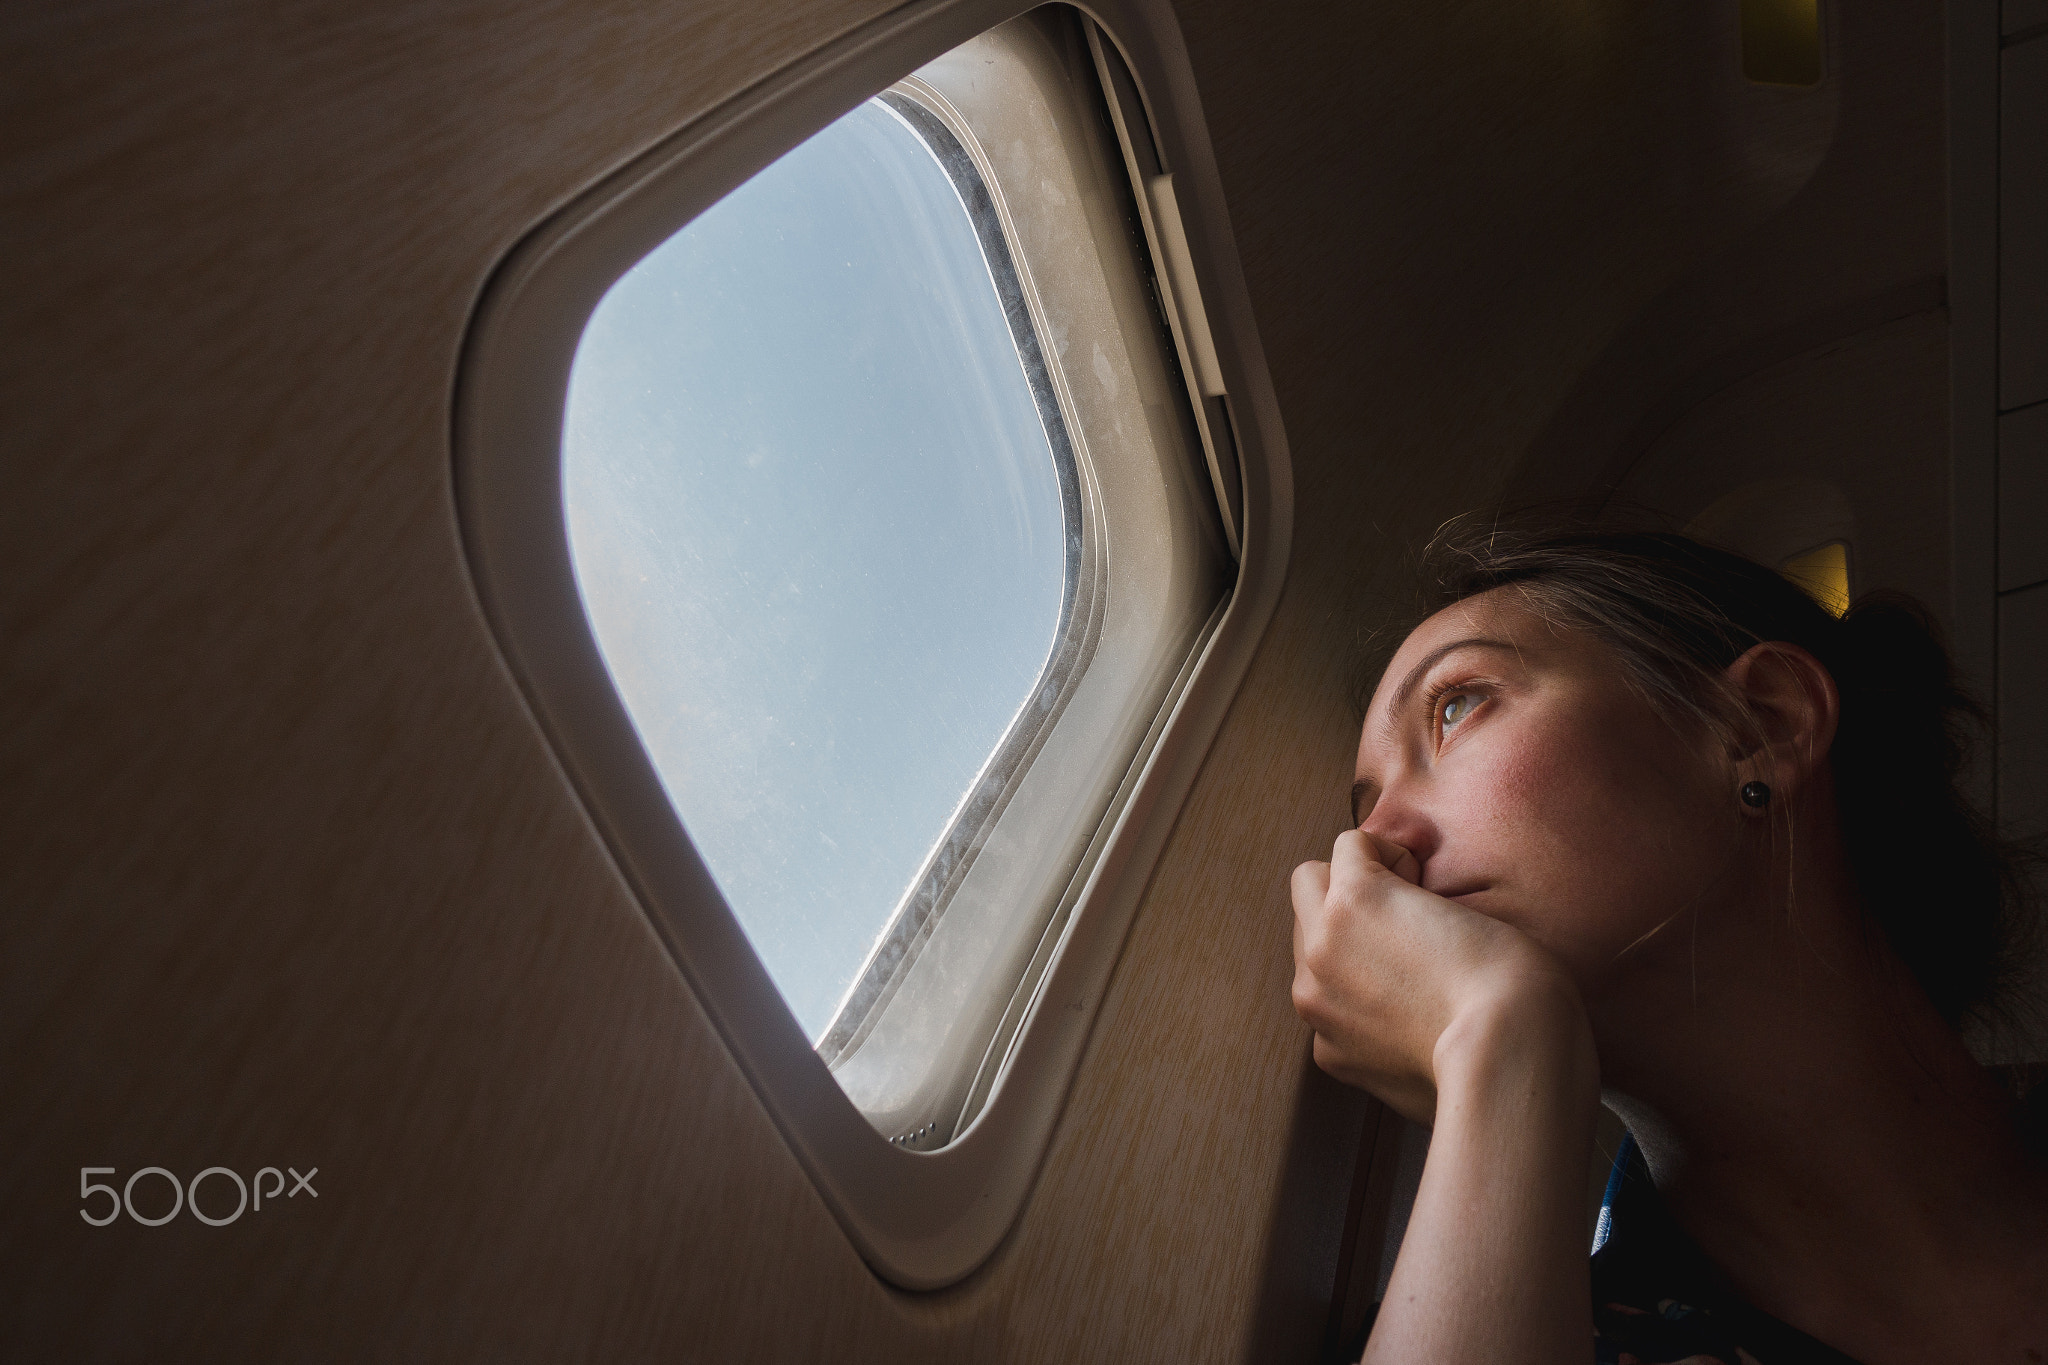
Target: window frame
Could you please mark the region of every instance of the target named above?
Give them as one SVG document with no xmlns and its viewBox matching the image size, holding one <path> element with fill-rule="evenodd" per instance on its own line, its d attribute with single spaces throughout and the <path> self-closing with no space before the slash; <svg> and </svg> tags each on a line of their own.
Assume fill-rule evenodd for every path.
<svg viewBox="0 0 2048 1365">
<path fill-rule="evenodd" d="M 1039 952 L 1042 975 L 1008 1010 L 1001 1067 L 976 1079 L 978 1114 L 950 1144 L 927 1153 L 889 1139 L 850 1100 L 795 1021 L 684 831 L 604 665 L 575 583 L 560 495 L 562 408 L 571 363 L 592 310 L 619 276 L 698 214 L 830 121 L 976 36 L 1038 6 L 1009 0 L 923 0 L 855 30 L 690 123 L 595 184 L 515 246 L 483 291 L 458 370 L 453 427 L 455 507 L 481 605 L 534 717 L 625 880 L 779 1130 L 860 1253 L 879 1275 L 906 1289 L 931 1289 L 959 1280 L 992 1252 L 1025 1203 L 1147 879 L 1277 602 L 1287 559 L 1292 490 L 1283 429 L 1233 247 L 1218 176 L 1177 23 L 1167 0 L 1116 0 L 1078 8 L 1097 26 L 1098 62 L 1120 63 L 1125 74 L 1105 81 L 1202 443 L 1239 559 L 1237 582 L 1177 681 L 1094 846 L 1084 884 L 1055 936 Z"/>
<path fill-rule="evenodd" d="M 1027 694 L 1040 702 L 1019 712 L 956 810 L 815 1046 L 831 1069 L 858 1048 L 923 939 L 949 907 L 982 842 L 992 831 L 1043 739 L 1058 722 L 1090 662 L 1099 628 L 1106 576 L 1087 512 L 1086 475 L 1061 395 L 1059 369 L 1041 343 L 1030 279 L 1013 254 L 1001 207 L 977 157 L 969 130 L 952 126 L 943 97 L 912 76 L 875 95 L 930 149 L 962 200 L 980 244 L 1045 431 L 1060 490 L 1066 544 L 1063 597 L 1052 649 Z"/>
<path fill-rule="evenodd" d="M 913 929 L 867 1016 L 847 1032 L 829 1031 L 818 1051 L 874 1125 L 895 1143 L 934 1151 L 968 1128 L 1009 1059 L 1015 1028 L 1076 905 L 1100 838 L 1157 736 L 1156 727 L 1235 583 L 1236 568 L 1191 402 L 1139 239 L 1143 231 L 1126 160 L 1100 99 L 1099 56 L 1075 10 L 1031 11 L 952 50 L 876 97 L 913 102 L 930 117 L 921 136 L 959 158 L 955 184 L 987 196 L 987 218 L 1017 279 L 1012 327 L 1058 339 L 1044 357 L 1045 417 L 1069 431 L 1083 489 L 1077 649 L 1087 657 L 1057 697 L 1040 695 L 1055 714 L 1011 771 L 985 770 L 977 791 L 997 820 L 949 833 L 944 900 Z"/>
</svg>

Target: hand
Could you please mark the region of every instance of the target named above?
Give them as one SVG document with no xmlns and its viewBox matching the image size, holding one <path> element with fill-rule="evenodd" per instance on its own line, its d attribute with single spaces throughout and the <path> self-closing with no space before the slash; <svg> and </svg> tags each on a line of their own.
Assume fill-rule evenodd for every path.
<svg viewBox="0 0 2048 1365">
<path fill-rule="evenodd" d="M 1293 873 L 1292 894 L 1296 916 L 1293 1003 L 1315 1032 L 1314 1059 L 1331 1076 L 1368 1090 L 1408 1119 L 1430 1123 L 1435 1113 L 1440 1068 L 1479 1032 L 1518 1026 L 1530 1017 L 1557 1021 L 1563 997 L 1566 1030 L 1586 1028 L 1575 988 L 1554 958 L 1519 930 L 1419 887 L 1420 867 L 1407 849 L 1354 829 L 1337 837 L 1330 863 L 1305 862 Z"/>
</svg>

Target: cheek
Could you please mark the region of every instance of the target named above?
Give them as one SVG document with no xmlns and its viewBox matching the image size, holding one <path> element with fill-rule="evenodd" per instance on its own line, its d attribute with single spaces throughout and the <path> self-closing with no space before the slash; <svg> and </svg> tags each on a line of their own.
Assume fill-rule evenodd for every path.
<svg viewBox="0 0 2048 1365">
<path fill-rule="evenodd" d="M 1482 828 L 1500 831 L 1492 856 L 1502 859 L 1502 915 L 1558 956 L 1586 990 L 1598 990 L 1620 953 L 1680 909 L 1701 886 L 1700 834 L 1703 829 L 1696 788 L 1667 732 L 1643 733 L 1632 725 L 1577 726 L 1561 722 L 1528 727 L 1477 773 L 1469 799 Z"/>
</svg>

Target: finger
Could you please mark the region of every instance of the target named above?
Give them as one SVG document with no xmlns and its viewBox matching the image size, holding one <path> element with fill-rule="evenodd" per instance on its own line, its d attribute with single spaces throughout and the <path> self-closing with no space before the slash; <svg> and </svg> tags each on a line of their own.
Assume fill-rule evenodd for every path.
<svg viewBox="0 0 2048 1365">
<path fill-rule="evenodd" d="M 1323 862 L 1309 861 L 1298 865 L 1292 875 L 1290 885 L 1291 898 L 1298 919 L 1305 914 L 1313 913 L 1320 908 L 1327 897 L 1331 880 L 1331 865 Z"/>
<path fill-rule="evenodd" d="M 1420 885 L 1420 863 L 1408 849 L 1385 839 L 1379 841 L 1382 853 L 1381 863 L 1403 880 L 1414 885 Z"/>
<path fill-rule="evenodd" d="M 1298 965 L 1305 961 L 1311 926 L 1320 926 L 1323 920 L 1331 872 L 1327 864 L 1312 861 L 1303 863 L 1296 868 L 1291 879 L 1290 890 L 1294 916 L 1292 940 L 1295 959 Z"/>
<path fill-rule="evenodd" d="M 1374 866 L 1384 868 L 1412 884 L 1419 884 L 1419 863 L 1405 848 L 1383 837 L 1373 835 L 1361 829 L 1354 829 L 1339 835 L 1334 846 L 1331 865 L 1333 882 L 1363 879 Z"/>
<path fill-rule="evenodd" d="M 1376 835 L 1360 830 L 1360 834 L 1370 841 L 1375 853 L 1375 861 L 1411 884 L 1419 884 L 1419 863 L 1408 849 L 1384 836 Z"/>
<path fill-rule="evenodd" d="M 1380 864 L 1379 851 L 1375 840 L 1361 830 L 1353 829 L 1339 834 L 1334 842 L 1330 863 L 1332 882 L 1355 881 L 1363 877 L 1371 866 Z"/>
</svg>

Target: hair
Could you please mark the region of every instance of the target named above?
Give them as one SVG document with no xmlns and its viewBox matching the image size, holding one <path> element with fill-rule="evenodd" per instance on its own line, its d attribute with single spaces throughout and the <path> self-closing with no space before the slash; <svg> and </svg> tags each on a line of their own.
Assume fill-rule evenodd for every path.
<svg viewBox="0 0 2048 1365">
<path fill-rule="evenodd" d="M 1829 753 L 1844 850 L 1870 923 L 1877 927 L 1942 1016 L 1955 1025 L 1973 1013 L 1991 1023 L 2014 962 L 2028 893 L 2017 847 L 2002 843 L 1959 786 L 1971 731 L 1982 727 L 1985 715 L 1959 687 L 1939 630 L 1923 607 L 1901 594 L 1869 594 L 1838 619 L 1779 572 L 1677 534 L 1626 531 L 1516 530 L 1453 523 L 1435 538 L 1425 556 L 1425 604 L 1430 611 L 1511 584 L 1549 620 L 1588 632 L 1613 650 L 1632 686 L 1665 720 L 1744 748 L 1761 747 L 1760 727 L 1726 669 L 1758 643 L 1786 642 L 1808 651 L 1831 673 L 1841 698 L 1838 728 Z"/>
</svg>

